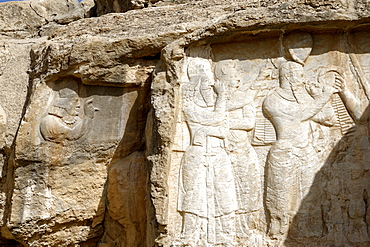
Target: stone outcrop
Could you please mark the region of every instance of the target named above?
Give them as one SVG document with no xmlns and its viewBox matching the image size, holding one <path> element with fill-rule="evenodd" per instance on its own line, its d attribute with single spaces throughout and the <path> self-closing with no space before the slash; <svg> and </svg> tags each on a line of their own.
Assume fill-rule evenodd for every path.
<svg viewBox="0 0 370 247">
<path fill-rule="evenodd" d="M 1 180 L 0 197 L 1 233 L 0 246 L 309 246 L 366 246 L 370 244 L 368 224 L 369 160 L 368 108 L 369 102 L 369 27 L 370 7 L 368 2 L 351 0 L 309 1 L 98 1 L 78 1 L 63 0 L 59 1 L 25 1 L 0 4 L 3 15 L 0 20 L 0 80 L 2 91 L 0 102 L 0 149 Z"/>
<path fill-rule="evenodd" d="M 28 1 L 18 1 L 3 3 L 0 4 L 0 9 L 2 14 L 0 20 L 0 34 L 2 38 L 33 38 L 48 35 L 57 28 L 64 24 L 67 24 L 73 21 L 83 18 L 86 11 L 77 0 L 51 1 L 30 0 Z"/>
<path fill-rule="evenodd" d="M 158 7 L 171 5 L 178 4 L 182 4 L 191 2 L 192 1 L 182 0 L 117 0 L 109 1 L 95 0 L 96 6 L 96 13 L 98 16 L 103 15 L 109 13 L 122 13 L 130 10 L 147 8 L 148 7 Z"/>
</svg>

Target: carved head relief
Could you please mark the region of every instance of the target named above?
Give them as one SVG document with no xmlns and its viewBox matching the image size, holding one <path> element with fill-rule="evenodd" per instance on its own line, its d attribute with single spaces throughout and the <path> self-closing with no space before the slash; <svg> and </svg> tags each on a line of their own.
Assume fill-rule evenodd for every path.
<svg viewBox="0 0 370 247">
<path fill-rule="evenodd" d="M 218 63 L 215 68 L 215 76 L 218 80 L 222 81 L 226 81 L 229 83 L 227 83 L 229 87 L 234 88 L 238 87 L 239 85 L 240 80 L 238 79 L 238 75 L 235 61 L 231 60 L 227 60 Z"/>
<path fill-rule="evenodd" d="M 76 92 L 69 88 L 65 88 L 59 91 L 59 98 L 55 99 L 54 106 L 65 110 L 65 114 L 66 113 L 71 116 L 76 116 L 79 114 L 80 106 L 80 102 L 78 94 Z"/>
<path fill-rule="evenodd" d="M 81 104 L 80 103 L 80 98 L 78 94 L 78 84 L 74 80 L 69 78 L 68 80 L 66 79 L 60 81 L 57 86 L 60 90 L 55 93 L 54 102 L 52 106 L 49 111 L 49 114 L 57 116 L 61 118 L 72 117 L 78 116 L 80 113 Z"/>
<path fill-rule="evenodd" d="M 280 87 L 284 89 L 289 89 L 292 87 L 302 85 L 305 83 L 305 80 L 303 68 L 299 64 L 291 62 L 287 62 L 289 63 L 285 63 L 280 67 L 279 71 L 279 75 Z"/>
<path fill-rule="evenodd" d="M 193 59 L 189 62 L 187 71 L 189 79 L 190 80 L 195 77 L 201 75 L 207 75 L 209 76 L 212 70 L 211 69 L 211 65 L 209 61 L 205 59 L 200 58 L 197 58 Z"/>
<path fill-rule="evenodd" d="M 215 102 L 215 93 L 213 87 L 215 82 L 212 74 L 211 65 L 209 61 L 205 59 L 195 59 L 190 62 L 188 66 L 188 71 L 187 69 L 190 85 L 190 90 L 193 91 L 193 99 L 196 104 L 202 107 L 207 107 L 214 106 Z"/>
<path fill-rule="evenodd" d="M 297 32 L 292 32 L 294 33 L 290 33 L 283 38 L 283 45 L 285 50 L 285 54 L 287 57 L 287 59 L 291 59 L 303 65 L 306 60 L 310 54 L 312 50 L 313 42 L 312 36 L 311 35 L 307 33 Z"/>
<path fill-rule="evenodd" d="M 210 106 L 214 106 L 215 101 L 214 96 L 214 89 L 213 91 L 214 82 L 215 81 L 210 78 L 204 77 L 203 79 L 201 76 L 200 85 L 200 93 L 204 101 L 208 107 Z"/>
<path fill-rule="evenodd" d="M 94 116 L 94 113 L 97 109 L 92 106 L 92 99 L 84 101 L 81 99 L 78 93 L 78 81 L 74 78 L 68 77 L 55 82 L 54 90 L 55 90 L 53 103 L 50 108 L 47 116 L 43 118 L 40 124 L 40 131 L 45 140 L 56 142 L 62 142 L 65 140 L 71 141 L 76 140 L 85 134 L 91 128 L 91 121 Z M 83 110 L 81 104 L 84 102 Z"/>
<path fill-rule="evenodd" d="M 217 64 L 215 68 L 215 75 L 217 79 L 222 80 L 230 78 L 235 76 L 236 68 L 236 64 L 234 61 L 230 60 L 225 60 L 227 61 L 222 61 Z"/>
</svg>

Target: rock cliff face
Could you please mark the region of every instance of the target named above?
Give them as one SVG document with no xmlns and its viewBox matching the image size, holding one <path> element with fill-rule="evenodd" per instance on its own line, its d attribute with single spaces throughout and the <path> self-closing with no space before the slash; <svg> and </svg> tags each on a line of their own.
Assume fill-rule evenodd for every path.
<svg viewBox="0 0 370 247">
<path fill-rule="evenodd" d="M 1 246 L 223 246 L 370 246 L 370 158 L 369 125 L 370 77 L 370 2 L 364 0 L 204 1 L 189 0 L 179 1 L 81 1 L 74 0 L 42 1 L 27 1 L 0 3 L 0 84 L 0 148 L 1 184 L 0 188 Z"/>
</svg>

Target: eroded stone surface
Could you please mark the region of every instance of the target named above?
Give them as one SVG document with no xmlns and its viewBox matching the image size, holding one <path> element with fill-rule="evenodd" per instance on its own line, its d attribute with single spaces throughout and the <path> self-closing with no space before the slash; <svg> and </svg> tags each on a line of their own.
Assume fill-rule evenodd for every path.
<svg viewBox="0 0 370 247">
<path fill-rule="evenodd" d="M 31 38 L 48 35 L 62 24 L 66 24 L 84 17 L 85 10 L 77 0 L 44 1 L 38 0 L 32 0 L 28 1 L 13 1 L 0 4 L 0 9 L 2 14 L 0 20 L 0 38 Z"/>
<path fill-rule="evenodd" d="M 126 135 L 132 135 L 124 148 L 131 150 L 140 139 L 140 125 L 133 119 L 134 115 L 140 115 L 145 109 L 143 105 L 146 89 L 142 87 L 137 89 L 129 88 L 113 88 L 97 86 L 83 86 L 78 78 L 64 77 L 54 81 L 35 85 L 35 92 L 18 133 L 15 157 L 15 174 L 14 189 L 12 199 L 12 213 L 8 224 L 16 238 L 28 242 L 30 246 L 39 246 L 47 243 L 57 235 L 70 234 L 75 237 L 64 239 L 59 238 L 52 245 L 66 246 L 73 243 L 86 241 L 100 235 L 96 235 L 104 217 L 105 196 L 104 187 L 107 177 L 107 167 L 115 152 L 120 141 Z M 34 239 L 39 233 L 44 237 Z M 127 133 L 128 129 L 133 129 L 133 133 Z"/>
<path fill-rule="evenodd" d="M 112 162 L 109 172 L 107 194 L 108 206 L 107 219 L 105 223 L 106 230 L 99 246 L 111 245 L 118 244 L 128 246 L 146 246 L 147 218 L 146 206 L 147 194 L 147 170 L 143 169 L 146 163 L 144 152 L 135 152 L 130 155 L 122 159 Z"/>
<path fill-rule="evenodd" d="M 109 13 L 118 13 L 125 12 L 130 10 L 148 8 L 146 7 L 163 6 L 170 5 L 175 3 L 184 2 L 182 1 L 177 1 L 179 0 L 174 1 L 168 0 L 121 0 L 105 1 L 97 0 L 95 1 L 96 5 L 96 9 L 97 13 L 98 16 Z"/>
<path fill-rule="evenodd" d="M 175 89 L 178 95 L 175 99 L 180 110 L 175 117 L 176 121 L 175 133 L 168 170 L 170 184 L 179 185 L 175 189 L 169 188 L 168 216 L 163 221 L 167 226 L 169 243 L 182 246 L 250 246 L 292 246 L 314 244 L 321 246 L 346 244 L 364 246 L 368 245 L 367 222 L 367 190 L 368 136 L 363 134 L 367 125 L 368 96 L 366 54 L 369 47 L 365 31 L 354 29 L 343 35 L 340 29 L 335 31 L 310 32 L 294 31 L 246 36 L 237 42 L 219 43 L 190 47 L 185 51 L 186 57 L 178 62 L 177 75 L 180 87 Z"/>
<path fill-rule="evenodd" d="M 168 6 L 180 4 L 190 7 L 195 6 L 210 8 L 214 8 L 216 6 L 222 6 L 226 8 L 237 10 L 253 7 L 270 7 L 275 5 L 280 7 L 283 5 L 292 9 L 299 8 L 305 5 L 321 10 L 328 9 L 338 10 L 344 7 L 347 8 L 351 8 L 357 5 L 362 11 L 366 9 L 367 2 L 342 0 L 326 0 L 322 1 L 312 0 L 298 0 L 300 1 L 292 0 L 281 1 L 259 0 L 251 0 L 243 1 L 239 0 L 229 1 L 207 0 L 200 1 L 198 0 L 107 0 L 109 1 L 96 0 L 97 12 L 98 16 L 109 13 L 117 13 L 124 12 L 135 9 L 141 9 L 149 7 L 155 7 Z"/>
</svg>

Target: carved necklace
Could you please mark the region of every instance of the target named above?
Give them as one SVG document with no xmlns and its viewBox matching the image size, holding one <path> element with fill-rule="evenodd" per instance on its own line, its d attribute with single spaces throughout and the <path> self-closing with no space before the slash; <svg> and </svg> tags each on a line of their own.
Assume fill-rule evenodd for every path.
<svg viewBox="0 0 370 247">
<path fill-rule="evenodd" d="M 78 118 L 79 117 L 73 116 L 65 116 L 67 117 L 63 117 L 62 119 L 65 124 L 69 125 L 73 125 L 77 122 Z"/>
</svg>

